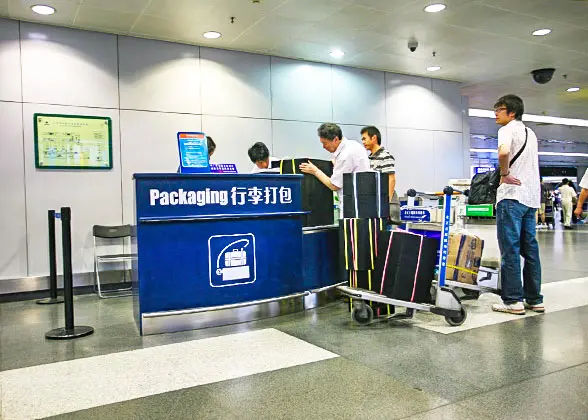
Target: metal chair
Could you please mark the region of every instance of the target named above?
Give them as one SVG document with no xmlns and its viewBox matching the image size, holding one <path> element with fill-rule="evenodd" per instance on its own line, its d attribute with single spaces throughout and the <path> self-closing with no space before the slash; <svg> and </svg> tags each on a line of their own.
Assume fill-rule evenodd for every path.
<svg viewBox="0 0 588 420">
<path fill-rule="evenodd" d="M 125 284 L 126 282 L 126 263 L 137 257 L 132 254 L 98 254 L 97 247 L 98 249 L 97 238 L 111 241 L 117 239 L 121 239 L 124 245 L 127 238 L 130 240 L 132 233 L 132 225 L 109 226 L 93 225 L 93 231 L 94 253 L 94 278 L 95 282 L 94 287 L 100 298 L 107 298 L 127 296 L 132 295 L 132 286 L 122 288 L 107 290 L 103 291 L 100 281 L 100 273 L 99 264 L 120 262 L 124 263 L 123 278 Z"/>
</svg>

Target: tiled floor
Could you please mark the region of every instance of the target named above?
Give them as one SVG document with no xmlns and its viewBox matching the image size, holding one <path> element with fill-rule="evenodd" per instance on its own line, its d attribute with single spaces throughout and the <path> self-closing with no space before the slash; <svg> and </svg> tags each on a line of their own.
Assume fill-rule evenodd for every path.
<svg viewBox="0 0 588 420">
<path fill-rule="evenodd" d="M 68 342 L 45 341 L 44 332 L 62 325 L 63 307 L 41 307 L 31 301 L 0 304 L 0 394 L 3 405 L 2 419 L 45 417 L 59 413 L 58 419 L 356 419 L 569 419 L 588 420 L 588 306 L 582 306 L 446 334 L 415 327 L 411 322 L 391 321 L 360 328 L 351 321 L 345 304 L 337 303 L 312 311 L 240 325 L 139 338 L 132 316 L 132 306 L 130 298 L 100 300 L 93 296 L 76 296 L 76 324 L 95 326 L 95 335 Z M 588 277 L 588 230 L 569 232 L 540 232 L 544 283 L 563 282 L 552 286 L 558 290 L 570 279 Z M 43 409 L 43 398 L 74 384 L 79 381 L 73 402 L 56 410 Z M 148 359 L 152 365 L 149 375 L 141 373 L 141 363 Z M 587 283 L 581 283 L 586 290 L 574 290 L 575 295 L 588 295 Z M 552 299 L 568 300 L 563 292 Z M 265 341 L 274 345 L 254 346 Z M 248 336 L 261 340 L 240 340 Z M 114 376 L 116 384 L 106 385 Z M 30 391 L 18 393 L 19 386 Z M 24 410 L 29 403 L 34 411 Z M 115 399 L 104 398 L 115 393 Z"/>
</svg>

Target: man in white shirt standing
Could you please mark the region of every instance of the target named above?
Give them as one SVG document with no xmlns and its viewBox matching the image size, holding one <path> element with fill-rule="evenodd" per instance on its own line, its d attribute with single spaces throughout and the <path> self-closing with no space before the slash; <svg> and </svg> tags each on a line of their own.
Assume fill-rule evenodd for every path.
<svg viewBox="0 0 588 420">
<path fill-rule="evenodd" d="M 498 188 L 496 209 L 498 242 L 501 254 L 501 280 L 502 286 L 501 295 L 503 302 L 492 306 L 493 311 L 524 315 L 526 308 L 538 312 L 545 312 L 541 291 L 541 268 L 538 244 L 536 238 L 536 212 L 540 205 L 540 185 L 538 151 L 538 143 L 535 133 L 524 125 L 522 121 L 524 106 L 522 99 L 514 95 L 507 95 L 500 98 L 494 105 L 496 123 L 502 126 L 498 133 L 498 153 L 500 176 L 500 184 Z M 524 258 L 523 282 L 521 282 L 520 255 Z M 520 157 L 513 163 L 511 162 L 518 153 Z"/>
<path fill-rule="evenodd" d="M 572 229 L 571 225 L 572 217 L 573 201 L 577 196 L 576 192 L 570 185 L 570 181 L 565 177 L 562 181 L 562 185 L 557 189 L 559 190 L 562 204 L 563 216 L 563 221 L 564 229 Z"/>
<path fill-rule="evenodd" d="M 347 173 L 364 172 L 371 170 L 367 152 L 360 143 L 344 138 L 341 128 L 337 124 L 331 123 L 323 123 L 318 129 L 318 135 L 324 149 L 333 154 L 334 160 L 333 174 L 330 178 L 319 169 L 311 162 L 300 164 L 300 170 L 305 173 L 312 174 L 326 186 L 333 191 L 337 191 L 339 197 L 340 209 L 340 216 L 342 219 L 343 211 L 343 174 Z"/>
</svg>

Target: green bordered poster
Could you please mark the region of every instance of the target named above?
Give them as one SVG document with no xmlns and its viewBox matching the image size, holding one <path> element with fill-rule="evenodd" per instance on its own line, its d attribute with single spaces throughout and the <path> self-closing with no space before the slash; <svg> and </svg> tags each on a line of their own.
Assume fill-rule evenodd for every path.
<svg viewBox="0 0 588 420">
<path fill-rule="evenodd" d="M 48 114 L 34 114 L 35 168 L 48 169 L 112 169 L 113 165 L 112 146 L 112 123 L 110 118 L 106 117 Z"/>
</svg>

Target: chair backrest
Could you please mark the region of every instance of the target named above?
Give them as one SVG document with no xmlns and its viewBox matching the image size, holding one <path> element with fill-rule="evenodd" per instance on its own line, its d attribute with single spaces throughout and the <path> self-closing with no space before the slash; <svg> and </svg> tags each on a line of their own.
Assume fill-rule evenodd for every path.
<svg viewBox="0 0 588 420">
<path fill-rule="evenodd" d="M 93 236 L 95 237 L 112 239 L 113 238 L 119 238 L 130 237 L 132 232 L 132 226 L 127 224 L 128 225 L 113 226 L 93 225 Z"/>
</svg>

